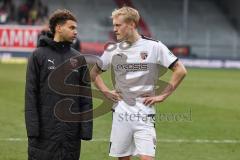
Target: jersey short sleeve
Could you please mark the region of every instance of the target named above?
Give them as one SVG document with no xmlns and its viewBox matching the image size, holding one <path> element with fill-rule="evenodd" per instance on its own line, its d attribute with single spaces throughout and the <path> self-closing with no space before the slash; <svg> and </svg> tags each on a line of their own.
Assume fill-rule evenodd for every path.
<svg viewBox="0 0 240 160">
<path fill-rule="evenodd" d="M 163 44 L 164 43 L 158 42 L 155 49 L 157 50 L 155 51 L 157 55 L 157 63 L 158 63 L 167 68 L 169 68 L 179 59 Z"/>
<path fill-rule="evenodd" d="M 108 69 L 111 63 L 111 56 L 110 52 L 106 51 L 104 51 L 104 52 L 100 58 L 100 62 L 97 62 L 98 67 L 103 71 L 109 70 Z"/>
</svg>

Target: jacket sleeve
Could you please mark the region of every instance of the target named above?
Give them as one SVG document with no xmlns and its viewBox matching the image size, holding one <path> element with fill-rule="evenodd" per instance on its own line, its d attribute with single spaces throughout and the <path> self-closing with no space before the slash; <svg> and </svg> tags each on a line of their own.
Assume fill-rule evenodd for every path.
<svg viewBox="0 0 240 160">
<path fill-rule="evenodd" d="M 80 77 L 82 77 L 80 81 L 80 85 L 88 88 L 90 88 L 86 91 L 90 93 L 87 93 L 87 95 L 91 95 L 91 96 L 87 97 L 88 98 L 79 96 L 81 97 L 79 97 L 80 112 L 91 111 L 91 112 L 87 117 L 88 121 L 84 122 L 81 122 L 80 127 L 80 135 L 82 140 L 90 140 L 92 139 L 93 125 L 93 114 L 92 110 L 93 108 L 91 87 L 90 76 L 89 71 L 87 66 L 85 66 L 80 68 Z M 85 59 L 84 60 L 85 62 Z"/>
<path fill-rule="evenodd" d="M 27 132 L 27 136 L 30 137 L 38 137 L 39 135 L 39 117 L 38 108 L 39 80 L 39 66 L 38 64 L 36 55 L 33 53 L 30 57 L 28 61 L 27 71 L 26 76 L 25 97 L 25 120 Z"/>
</svg>

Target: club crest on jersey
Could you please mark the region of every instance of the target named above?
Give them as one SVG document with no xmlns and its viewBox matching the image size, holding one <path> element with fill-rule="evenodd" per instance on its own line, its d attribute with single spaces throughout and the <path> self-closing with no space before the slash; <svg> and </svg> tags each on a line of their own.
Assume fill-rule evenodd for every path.
<svg viewBox="0 0 240 160">
<path fill-rule="evenodd" d="M 73 68 L 75 68 L 77 66 L 78 60 L 73 58 L 70 58 L 70 63 Z"/>
<path fill-rule="evenodd" d="M 147 52 L 141 52 L 140 55 L 142 60 L 145 60 L 147 58 L 148 54 Z"/>
</svg>

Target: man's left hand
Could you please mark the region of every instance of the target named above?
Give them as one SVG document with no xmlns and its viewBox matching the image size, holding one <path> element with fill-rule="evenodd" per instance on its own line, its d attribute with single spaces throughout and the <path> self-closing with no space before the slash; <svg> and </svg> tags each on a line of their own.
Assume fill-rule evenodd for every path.
<svg viewBox="0 0 240 160">
<path fill-rule="evenodd" d="M 149 105 L 150 106 L 155 104 L 156 103 L 163 102 L 166 98 L 168 96 L 163 95 L 159 95 L 159 96 L 146 97 L 144 100 L 143 104 L 145 105 Z"/>
</svg>

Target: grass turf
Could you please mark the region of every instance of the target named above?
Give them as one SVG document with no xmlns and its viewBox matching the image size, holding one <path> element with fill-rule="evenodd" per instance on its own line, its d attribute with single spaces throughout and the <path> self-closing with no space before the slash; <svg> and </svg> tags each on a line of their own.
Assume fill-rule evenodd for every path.
<svg viewBox="0 0 240 160">
<path fill-rule="evenodd" d="M 188 74 L 182 85 L 178 88 L 176 92 L 164 102 L 160 104 L 156 107 L 159 115 L 164 113 L 170 115 L 170 113 L 179 114 L 189 114 L 191 109 L 191 119 L 186 121 L 177 121 L 170 118 L 170 120 L 162 119 L 158 119 L 156 126 L 158 140 L 168 139 L 173 140 L 185 139 L 190 141 L 181 143 L 175 142 L 157 142 L 156 160 L 164 159 L 171 160 L 184 160 L 188 159 L 193 160 L 239 160 L 240 154 L 240 143 L 197 143 L 193 140 L 199 139 L 214 140 L 240 140 L 240 101 L 239 97 L 240 89 L 239 81 L 240 77 L 239 70 L 211 69 L 188 69 Z M 25 141 L 26 135 L 24 120 L 24 96 L 25 74 L 26 65 L 8 64 L 0 64 L 0 160 L 23 160 L 27 159 L 27 141 Z M 108 157 L 108 149 L 109 145 L 108 141 L 111 127 L 111 112 L 94 120 L 94 138 L 96 141 L 82 143 L 82 147 L 81 160 L 112 159 Z M 8 138 L 21 138 L 24 140 L 18 141 L 9 141 Z M 104 77 L 109 77 L 109 73 L 105 73 Z M 169 73 L 164 78 L 169 79 Z M 95 101 L 96 106 L 99 101 Z M 111 82 L 107 81 L 108 85 Z"/>
</svg>

